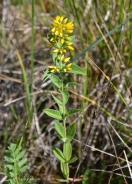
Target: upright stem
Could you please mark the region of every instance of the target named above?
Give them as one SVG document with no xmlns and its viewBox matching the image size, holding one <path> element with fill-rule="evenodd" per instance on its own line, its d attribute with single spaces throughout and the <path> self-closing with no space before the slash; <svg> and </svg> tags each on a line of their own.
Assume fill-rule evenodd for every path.
<svg viewBox="0 0 132 184">
<path fill-rule="evenodd" d="M 32 15 L 31 20 L 32 24 L 32 28 L 31 43 L 31 94 L 33 91 L 33 80 L 34 66 L 34 12 L 35 4 L 35 0 L 32 0 Z"/>
<path fill-rule="evenodd" d="M 31 65 L 30 63 L 31 71 L 31 86 L 30 93 L 33 93 L 33 87 L 34 73 L 34 16 L 35 10 L 34 12 L 35 8 L 35 0 L 32 0 L 32 10 L 31 21 L 32 25 L 31 38 Z M 30 113 L 29 111 L 30 115 L 31 122 L 29 123 L 32 123 L 32 118 L 33 118 L 32 114 L 33 110 L 33 102 L 31 97 L 30 108 Z"/>
<path fill-rule="evenodd" d="M 67 137 L 66 128 L 66 118 L 63 118 L 63 123 L 64 129 L 65 139 Z M 66 176 L 66 180 L 68 180 L 69 176 L 68 163 L 66 163 L 66 169 L 67 175 Z M 62 89 L 62 93 L 64 90 L 64 85 L 63 81 L 64 81 L 63 77 L 63 73 L 61 73 Z M 65 156 L 66 154 L 66 161 L 68 161 L 68 158 L 67 160 L 68 156 L 67 153 L 68 155 L 66 143 L 63 143 L 64 146 L 66 151 Z M 63 111 L 63 115 L 65 115 L 65 106 L 63 96 L 62 97 Z"/>
</svg>

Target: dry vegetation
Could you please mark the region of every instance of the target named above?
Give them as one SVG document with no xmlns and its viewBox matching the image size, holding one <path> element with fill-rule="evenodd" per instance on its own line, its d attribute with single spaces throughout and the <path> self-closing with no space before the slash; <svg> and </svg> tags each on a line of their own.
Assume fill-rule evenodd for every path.
<svg viewBox="0 0 132 184">
<path fill-rule="evenodd" d="M 0 2 L 1 21 L 0 26 L 0 125 L 0 166 L 4 164 L 2 160 L 5 148 L 12 142 L 18 143 L 22 135 L 24 138 L 23 146 L 26 151 L 26 155 L 28 159 L 29 172 L 36 178 L 38 182 L 45 183 L 45 179 L 52 184 L 57 183 L 56 179 L 61 177 L 57 160 L 54 156 L 51 149 L 52 145 L 60 146 L 60 144 L 54 130 L 54 121 L 43 113 L 43 108 L 58 108 L 51 96 L 55 91 L 49 80 L 43 83 L 42 82 L 43 73 L 52 62 L 51 51 L 48 47 L 47 35 L 51 22 L 51 18 L 59 14 L 66 16 L 75 23 L 75 29 L 74 33 L 76 37 L 74 44 L 75 51 L 71 53 L 72 60 L 86 70 L 88 76 L 84 77 L 75 75 L 72 80 L 83 85 L 70 90 L 70 99 L 68 106 L 76 107 L 81 109 L 81 113 L 69 119 L 69 122 L 77 122 L 77 128 L 76 136 L 73 145 L 74 155 L 79 156 L 79 161 L 71 166 L 71 177 L 78 177 L 84 174 L 87 169 L 91 169 L 87 180 L 84 184 L 93 184 L 97 183 L 101 184 L 132 183 L 131 161 L 132 157 L 132 72 L 132 4 L 131 0 L 94 0 L 36 0 L 34 18 L 34 54 L 32 55 L 32 7 L 32 0 L 4 0 Z M 23 78 L 24 73 L 21 66 L 25 68 L 28 86 Z M 22 59 L 22 66 L 17 56 L 17 49 Z M 26 90 L 25 86 L 30 90 L 30 99 Z M 1 183 L 4 177 L 3 173 L 0 173 Z M 71 80 L 71 76 L 67 74 L 66 80 Z M 31 68 L 32 59 L 34 62 L 33 71 Z M 109 33 L 113 30 L 112 34 Z"/>
</svg>

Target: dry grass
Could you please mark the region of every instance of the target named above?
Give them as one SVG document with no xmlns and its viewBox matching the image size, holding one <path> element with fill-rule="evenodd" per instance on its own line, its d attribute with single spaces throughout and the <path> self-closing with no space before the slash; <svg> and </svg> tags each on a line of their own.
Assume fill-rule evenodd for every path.
<svg viewBox="0 0 132 184">
<path fill-rule="evenodd" d="M 130 0 L 85 1 L 65 0 L 67 1 L 51 0 L 40 0 L 36 1 L 34 18 L 35 22 L 34 29 L 35 34 L 34 49 L 34 60 L 33 85 L 31 82 L 31 36 L 32 24 L 31 19 L 32 9 L 31 2 L 26 0 L 22 3 L 12 3 L 8 4 L 9 0 L 3 0 L 0 4 L 1 15 L 0 30 L 0 106 L 0 149 L 1 147 L 0 162 L 2 166 L 2 159 L 5 147 L 11 142 L 18 142 L 22 135 L 24 136 L 24 141 L 23 145 L 26 150 L 26 156 L 28 157 L 29 171 L 35 178 L 47 180 L 51 183 L 57 183 L 55 179 L 61 177 L 58 167 L 58 163 L 51 150 L 52 145 L 60 146 L 54 131 L 54 124 L 53 120 L 45 115 L 42 110 L 45 108 L 58 108 L 51 97 L 51 93 L 55 93 L 54 89 L 49 80 L 42 84 L 42 76 L 48 65 L 52 64 L 51 52 L 48 46 L 47 35 L 52 18 L 58 14 L 64 14 L 74 21 L 75 25 L 75 32 L 76 39 L 74 44 L 75 50 L 71 55 L 73 59 L 76 55 L 79 58 L 74 61 L 86 70 L 87 74 L 86 78 L 74 76 L 73 80 L 83 85 L 73 88 L 70 92 L 70 100 L 67 106 L 72 106 L 81 108 L 81 113 L 69 120 L 70 123 L 76 122 L 78 127 L 75 139 L 73 143 L 74 154 L 80 158 L 78 163 L 71 167 L 72 173 L 72 177 L 77 177 L 84 173 L 89 167 L 92 171 L 89 177 L 90 179 L 88 183 L 111 184 L 120 182 L 128 184 L 131 183 L 132 175 L 131 171 L 132 145 L 131 131 L 132 127 L 132 76 L 132 54 L 131 50 L 132 46 L 132 24 L 131 19 L 124 23 L 127 18 L 131 16 L 132 5 Z M 32 121 L 28 123 L 27 99 L 21 66 L 15 50 L 18 50 L 25 68 L 29 89 L 33 86 L 33 90 L 31 94 L 32 116 Z M 122 22 L 122 26 L 107 37 L 104 36 Z M 79 57 L 78 55 L 85 49 L 95 43 L 93 47 Z M 68 74 L 66 80 L 70 80 L 72 77 Z M 95 42 L 102 38 L 99 43 Z M 1 178 L 5 177 L 1 173 Z"/>
</svg>

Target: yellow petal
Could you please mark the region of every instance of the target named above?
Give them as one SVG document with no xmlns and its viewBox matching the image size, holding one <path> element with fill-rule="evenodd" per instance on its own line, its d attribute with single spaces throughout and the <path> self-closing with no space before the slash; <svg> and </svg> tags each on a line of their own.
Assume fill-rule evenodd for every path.
<svg viewBox="0 0 132 184">
<path fill-rule="evenodd" d="M 61 57 L 61 61 L 65 60 L 64 59 L 64 53 Z"/>
<path fill-rule="evenodd" d="M 52 52 L 56 53 L 59 52 L 59 49 L 56 49 Z"/>
<path fill-rule="evenodd" d="M 58 31 L 57 32 L 56 30 L 55 35 L 58 35 Z"/>
<path fill-rule="evenodd" d="M 55 32 L 55 27 L 53 27 L 51 31 L 54 32 Z"/>
<path fill-rule="evenodd" d="M 65 36 L 65 40 L 70 41 L 68 40 L 72 40 L 67 36 Z"/>
<path fill-rule="evenodd" d="M 66 72 L 67 71 L 64 67 L 63 71 Z"/>
<path fill-rule="evenodd" d="M 54 66 L 48 66 L 49 70 L 50 69 L 54 68 Z"/>
<path fill-rule="evenodd" d="M 64 18 L 64 16 L 61 16 L 60 19 L 61 24 Z"/>
<path fill-rule="evenodd" d="M 61 57 L 59 55 L 57 59 L 60 61 Z"/>
<path fill-rule="evenodd" d="M 68 19 L 69 18 L 65 18 L 63 21 L 64 24 L 66 24 L 66 23 Z"/>
<path fill-rule="evenodd" d="M 56 71 L 59 72 L 59 69 L 57 68 L 56 67 Z"/>
<path fill-rule="evenodd" d="M 58 14 L 56 17 L 56 20 L 60 20 L 60 16 Z"/>
<path fill-rule="evenodd" d="M 54 23 L 59 23 L 60 20 L 60 16 L 56 16 L 53 20 Z"/>
<path fill-rule="evenodd" d="M 71 63 L 67 65 L 66 68 L 68 68 L 73 64 Z"/>
<path fill-rule="evenodd" d="M 65 57 L 64 62 L 66 62 L 70 60 L 70 57 L 66 58 Z"/>
<path fill-rule="evenodd" d="M 63 35 L 61 31 L 60 33 L 60 37 L 64 36 Z"/>
<path fill-rule="evenodd" d="M 66 24 L 66 28 L 69 29 L 73 29 L 74 25 L 72 22 L 70 22 Z"/>
<path fill-rule="evenodd" d="M 68 45 L 72 45 L 74 43 L 70 42 L 65 42 L 67 46 Z"/>
<path fill-rule="evenodd" d="M 56 19 L 58 22 L 60 20 L 60 16 L 56 16 L 55 20 Z"/>
<path fill-rule="evenodd" d="M 74 50 L 75 49 L 71 46 L 66 47 L 70 50 Z"/>
<path fill-rule="evenodd" d="M 67 33 L 72 33 L 73 31 L 74 30 L 69 30 L 71 29 L 67 30 Z"/>
<path fill-rule="evenodd" d="M 61 42 L 62 45 L 64 43 L 64 39 L 61 39 L 60 43 Z"/>
<path fill-rule="evenodd" d="M 54 68 L 53 70 L 49 71 L 53 73 L 54 72 L 55 72 Z"/>
<path fill-rule="evenodd" d="M 54 39 L 55 38 L 51 38 L 50 41 L 53 41 Z"/>
</svg>

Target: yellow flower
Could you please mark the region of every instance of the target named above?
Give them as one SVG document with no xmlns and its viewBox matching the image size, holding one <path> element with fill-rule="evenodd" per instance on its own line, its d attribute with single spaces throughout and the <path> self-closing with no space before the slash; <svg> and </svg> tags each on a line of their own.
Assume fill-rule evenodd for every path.
<svg viewBox="0 0 132 184">
<path fill-rule="evenodd" d="M 59 62 L 65 62 L 65 63 L 69 61 L 70 59 L 70 57 L 66 58 L 64 58 L 64 54 L 60 55 L 59 55 L 57 59 L 58 59 Z"/>
<path fill-rule="evenodd" d="M 66 33 L 72 33 L 73 31 L 74 26 L 72 22 L 70 22 L 65 25 Z"/>
<path fill-rule="evenodd" d="M 68 36 L 73 32 L 74 26 L 75 25 L 71 22 L 68 22 L 68 18 L 66 18 L 63 16 L 57 16 L 51 20 L 53 20 L 53 23 L 51 29 L 50 34 L 48 34 L 48 39 L 50 43 L 50 47 L 54 47 L 53 53 L 57 53 L 55 55 L 55 64 L 58 66 L 50 66 L 48 67 L 50 72 L 66 72 L 73 69 L 71 67 L 72 63 L 66 65 L 66 64 L 70 59 L 70 57 L 65 58 L 65 56 L 64 56 L 68 49 L 69 50 L 74 50 L 73 46 L 72 48 L 73 41 L 72 37 Z"/>
<path fill-rule="evenodd" d="M 49 71 L 53 73 L 55 72 L 59 72 L 60 70 L 55 66 L 49 66 L 47 67 L 51 70 Z"/>
<path fill-rule="evenodd" d="M 70 39 L 69 35 L 65 35 L 65 40 L 67 41 L 71 40 Z"/>
<path fill-rule="evenodd" d="M 67 46 L 67 47 L 69 50 L 73 50 L 75 49 L 71 46 Z"/>
<path fill-rule="evenodd" d="M 66 65 L 66 69 L 67 68 L 71 67 L 72 63 L 68 63 L 70 64 Z"/>
<path fill-rule="evenodd" d="M 56 41 L 54 37 L 53 36 L 50 40 L 51 42 L 55 42 Z"/>
<path fill-rule="evenodd" d="M 56 49 L 52 52 L 57 53 L 59 52 L 59 49 Z"/>
<path fill-rule="evenodd" d="M 65 41 L 62 37 L 60 40 L 60 41 L 62 45 Z"/>
<path fill-rule="evenodd" d="M 63 54 L 66 52 L 66 48 L 65 50 L 62 46 L 60 49 L 56 49 L 52 52 L 56 53 Z"/>
<path fill-rule="evenodd" d="M 73 69 L 71 67 L 72 63 L 71 63 L 67 65 L 66 68 L 68 71 Z"/>
<path fill-rule="evenodd" d="M 71 65 L 73 64 L 71 63 L 67 65 L 65 66 L 67 67 L 63 68 L 63 70 L 64 72 L 72 70 Z"/>
<path fill-rule="evenodd" d="M 64 59 L 64 54 L 58 56 L 58 59 L 61 63 Z"/>
<path fill-rule="evenodd" d="M 66 59 L 65 57 L 64 62 L 68 62 L 70 59 L 70 57 L 67 58 Z"/>
<path fill-rule="evenodd" d="M 67 37 L 67 34 L 72 33 L 74 28 L 74 24 L 72 22 L 68 22 L 67 24 L 68 19 L 63 16 L 55 16 L 57 17 L 53 18 L 53 24 L 51 30 L 52 35 L 58 36 L 62 38 Z"/>
</svg>

